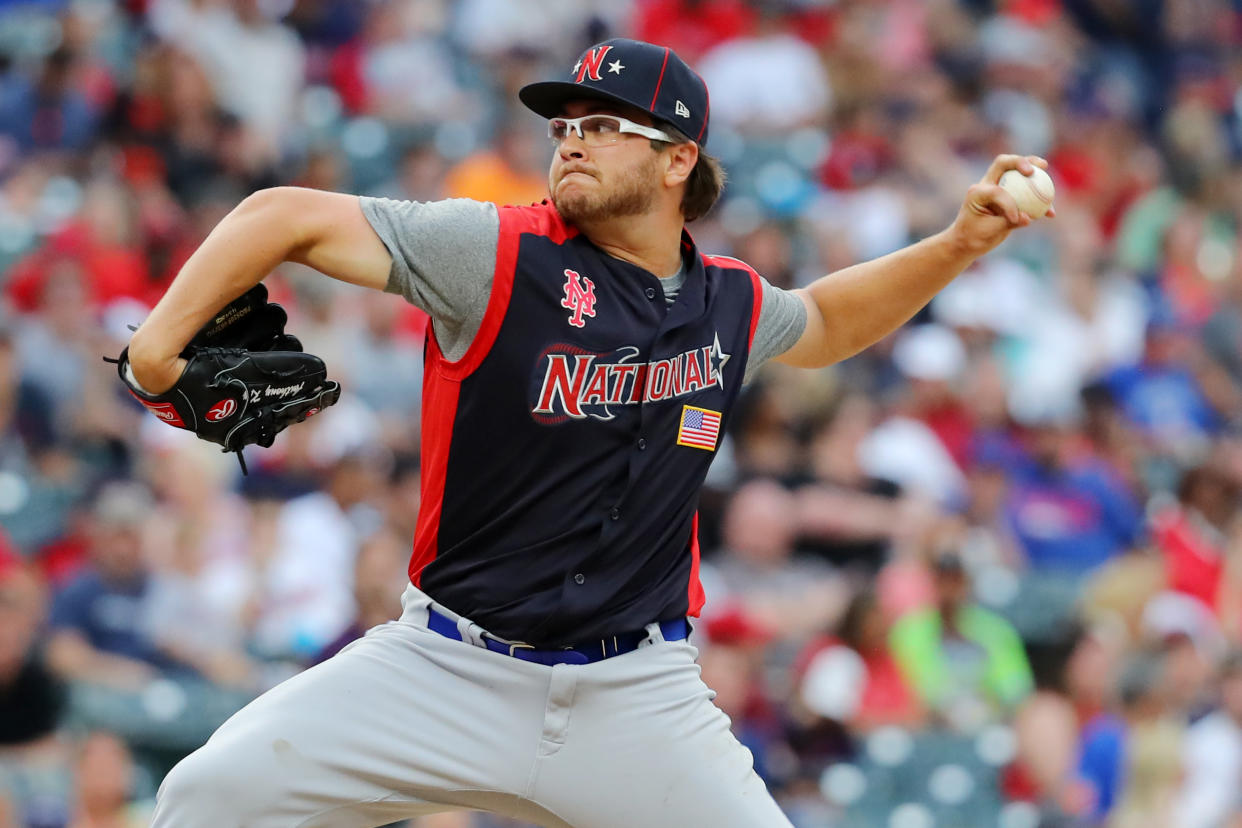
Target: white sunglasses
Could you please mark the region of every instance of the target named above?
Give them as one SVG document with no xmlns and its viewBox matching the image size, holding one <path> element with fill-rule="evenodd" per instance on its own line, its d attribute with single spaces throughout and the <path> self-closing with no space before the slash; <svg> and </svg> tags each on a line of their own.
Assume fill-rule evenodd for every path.
<svg viewBox="0 0 1242 828">
<path fill-rule="evenodd" d="M 577 118 L 554 118 L 549 120 L 548 133 L 554 144 L 558 145 L 566 139 L 571 132 L 576 132 L 580 139 L 588 146 L 603 146 L 617 143 L 623 134 L 636 134 L 650 139 L 673 143 L 678 143 L 672 136 L 658 129 L 639 124 L 622 117 L 611 115 L 593 114 Z"/>
</svg>

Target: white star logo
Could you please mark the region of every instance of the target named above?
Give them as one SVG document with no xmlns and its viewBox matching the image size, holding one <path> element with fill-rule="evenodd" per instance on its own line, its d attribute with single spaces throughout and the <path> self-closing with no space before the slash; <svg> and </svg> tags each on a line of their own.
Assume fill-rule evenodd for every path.
<svg viewBox="0 0 1242 828">
<path fill-rule="evenodd" d="M 571 70 L 571 74 L 576 74 L 582 66 L 582 61 L 580 58 L 575 64 Z"/>
<path fill-rule="evenodd" d="M 619 59 L 609 63 L 609 72 L 614 73 L 619 75 L 624 68 L 625 68 Z"/>
<path fill-rule="evenodd" d="M 714 340 L 710 350 L 709 381 L 714 381 L 720 388 L 724 388 L 723 368 L 732 355 L 723 352 L 719 341 L 718 332 L 714 334 Z"/>
</svg>

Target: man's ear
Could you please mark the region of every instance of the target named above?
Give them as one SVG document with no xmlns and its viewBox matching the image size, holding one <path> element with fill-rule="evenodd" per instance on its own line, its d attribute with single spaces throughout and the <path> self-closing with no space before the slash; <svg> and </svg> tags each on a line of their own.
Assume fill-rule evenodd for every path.
<svg viewBox="0 0 1242 828">
<path fill-rule="evenodd" d="M 689 142 L 671 146 L 665 153 L 665 182 L 667 186 L 674 187 L 688 180 L 698 160 L 699 149 L 696 143 Z"/>
</svg>

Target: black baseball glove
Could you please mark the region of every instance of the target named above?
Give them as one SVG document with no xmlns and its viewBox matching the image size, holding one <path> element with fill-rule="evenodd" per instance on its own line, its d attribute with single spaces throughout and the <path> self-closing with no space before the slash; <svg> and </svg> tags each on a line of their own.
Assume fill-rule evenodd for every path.
<svg viewBox="0 0 1242 828">
<path fill-rule="evenodd" d="M 175 427 L 193 431 L 199 438 L 220 444 L 225 452 L 236 452 L 244 474 L 247 469 L 240 450 L 251 444 L 270 446 L 279 432 L 337 402 L 340 392 L 339 383 L 327 379 L 325 365 L 319 357 L 304 352 L 297 338 L 284 332 L 287 316 L 282 306 L 267 301 L 267 290 L 261 283 L 225 307 L 197 333 L 180 355 L 189 362 L 175 385 L 162 394 L 150 394 L 137 387 L 128 370 L 128 347 L 116 361 L 119 376 L 131 394 L 158 418 Z"/>
</svg>

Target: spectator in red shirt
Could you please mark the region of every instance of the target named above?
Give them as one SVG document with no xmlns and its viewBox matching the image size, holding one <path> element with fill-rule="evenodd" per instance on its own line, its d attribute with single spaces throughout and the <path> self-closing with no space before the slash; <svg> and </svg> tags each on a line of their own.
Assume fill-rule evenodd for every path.
<svg viewBox="0 0 1242 828">
<path fill-rule="evenodd" d="M 45 290 L 58 269 L 68 262 L 82 271 L 89 300 L 97 307 L 123 297 L 139 299 L 145 297 L 149 275 L 146 260 L 138 243 L 134 204 L 129 192 L 117 183 L 99 180 L 87 186 L 81 212 L 50 238 L 47 244 L 14 266 L 6 290 L 18 310 L 30 312 L 36 309 Z"/>
<path fill-rule="evenodd" d="M 807 650 L 803 657 L 799 693 L 802 704 L 814 714 L 846 724 L 853 731 L 864 732 L 883 725 L 919 726 L 926 713 L 900 671 L 888 644 L 890 624 L 873 590 L 867 589 L 857 595 L 845 613 L 837 636 L 821 638 Z"/>
<path fill-rule="evenodd" d="M 925 324 L 907 328 L 898 337 L 894 346 L 893 359 L 898 369 L 909 381 L 909 389 L 901 405 L 906 415 L 924 423 L 935 435 L 960 469 L 968 469 L 972 447 L 974 427 L 971 415 L 959 394 L 959 386 L 968 370 L 968 356 L 962 341 L 952 329 L 938 324 Z"/>
<path fill-rule="evenodd" d="M 690 62 L 718 44 L 753 32 L 757 16 L 754 8 L 741 0 L 677 0 L 643 0 L 637 8 L 634 37 L 645 41 L 667 45 Z"/>
<path fill-rule="evenodd" d="M 1167 589 L 1193 597 L 1215 612 L 1220 612 L 1228 598 L 1223 588 L 1225 584 L 1227 530 L 1236 513 L 1239 486 L 1223 470 L 1209 462 L 1188 470 L 1179 481 L 1177 500 L 1156 511 L 1151 520 L 1152 538 L 1164 561 Z"/>
<path fill-rule="evenodd" d="M 774 758 L 786 752 L 779 712 L 765 690 L 763 675 L 765 648 L 773 639 L 775 632 L 740 605 L 731 605 L 701 623 L 702 638 L 698 640 L 703 679 L 715 692 L 715 704 L 729 716 L 734 734 L 753 754 L 756 772 L 769 784 L 780 784 L 779 762 L 773 763 Z"/>
</svg>

